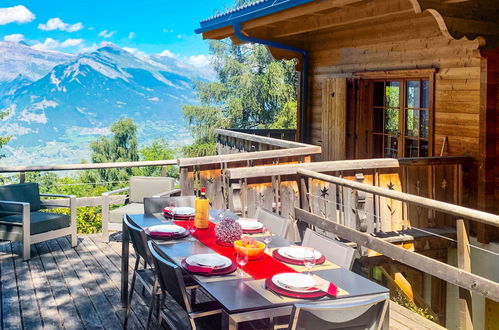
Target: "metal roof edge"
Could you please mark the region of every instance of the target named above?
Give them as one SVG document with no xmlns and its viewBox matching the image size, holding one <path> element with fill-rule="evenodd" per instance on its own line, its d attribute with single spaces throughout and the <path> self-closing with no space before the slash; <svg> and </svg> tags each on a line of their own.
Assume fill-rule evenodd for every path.
<svg viewBox="0 0 499 330">
<path fill-rule="evenodd" d="M 200 28 L 193 31 L 197 34 L 216 29 L 231 25 L 236 22 L 242 22 L 261 17 L 311 2 L 315 1 L 317 0 L 262 0 L 245 6 L 230 10 L 207 19 L 200 21 Z"/>
</svg>

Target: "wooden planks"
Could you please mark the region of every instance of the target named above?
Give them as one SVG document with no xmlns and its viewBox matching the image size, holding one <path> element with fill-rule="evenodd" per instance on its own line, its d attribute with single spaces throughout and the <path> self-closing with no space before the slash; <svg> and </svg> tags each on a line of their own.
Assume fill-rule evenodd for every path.
<svg viewBox="0 0 499 330">
<path fill-rule="evenodd" d="M 346 78 L 332 78 L 327 80 L 323 83 L 322 96 L 322 123 L 323 127 L 322 132 L 322 152 L 323 160 L 342 160 L 346 158 L 346 120 L 347 86 L 347 82 Z"/>
</svg>

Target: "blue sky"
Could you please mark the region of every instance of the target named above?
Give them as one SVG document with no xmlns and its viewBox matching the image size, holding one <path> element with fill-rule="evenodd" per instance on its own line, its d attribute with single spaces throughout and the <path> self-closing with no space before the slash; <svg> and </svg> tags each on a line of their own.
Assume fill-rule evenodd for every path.
<svg viewBox="0 0 499 330">
<path fill-rule="evenodd" d="M 178 1 L 166 0 L 40 0 L 17 1 L 2 0 L 0 4 L 0 40 L 18 40 L 23 39 L 29 44 L 40 49 L 58 50 L 73 53 L 94 47 L 104 41 L 112 42 L 121 47 L 134 48 L 149 54 L 168 52 L 185 59 L 208 54 L 208 43 L 192 31 L 199 26 L 199 20 L 212 16 L 216 11 L 225 10 L 232 0 L 182 0 Z"/>
</svg>

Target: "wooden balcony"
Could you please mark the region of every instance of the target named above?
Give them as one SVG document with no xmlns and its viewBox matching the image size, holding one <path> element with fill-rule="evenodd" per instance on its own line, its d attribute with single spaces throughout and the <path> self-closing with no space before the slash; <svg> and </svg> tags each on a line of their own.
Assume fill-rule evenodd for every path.
<svg viewBox="0 0 499 330">
<path fill-rule="evenodd" d="M 490 225 L 496 231 L 499 224 L 497 216 L 459 207 L 474 205 L 473 188 L 470 183 L 475 170 L 467 157 L 438 157 L 411 159 L 374 159 L 325 162 L 311 162 L 312 157 L 321 153 L 321 147 L 269 137 L 273 132 L 259 132 L 255 134 L 226 130 L 217 130 L 218 136 L 217 155 L 204 157 L 148 162 L 35 166 L 0 167 L 0 173 L 21 172 L 21 181 L 27 171 L 59 171 L 151 166 L 179 166 L 179 185 L 183 195 L 197 194 L 201 187 L 205 187 L 213 208 L 227 208 L 246 216 L 252 216 L 259 205 L 297 221 L 314 221 L 315 228 L 343 238 L 358 248 L 365 274 L 376 281 L 375 268 L 380 266 L 390 288 L 400 288 L 401 281 L 410 281 L 402 275 L 417 273 L 417 284 L 403 293 L 417 305 L 429 308 L 431 314 L 441 322 L 445 321 L 445 299 L 433 298 L 431 305 L 425 305 L 421 285 L 424 271 L 431 275 L 432 289 L 445 288 L 449 282 L 462 290 L 486 297 L 486 303 L 499 300 L 499 285 L 496 281 L 473 274 L 469 265 L 471 259 L 469 237 L 476 234 L 478 226 Z M 59 252 L 57 257 L 46 246 L 43 251 L 52 255 L 47 257 L 36 247 L 40 259 L 57 263 L 60 256 L 69 253 L 75 258 L 64 256 L 67 265 L 85 263 L 78 251 L 89 247 L 96 248 L 85 255 L 98 255 L 102 260 L 92 264 L 112 269 L 110 262 L 119 257 L 115 241 L 106 246 L 85 235 L 75 253 L 69 251 Z M 427 326 L 416 314 L 394 307 L 392 328 L 411 328 L 413 323 Z M 17 274 L 16 261 L 10 254 L 18 248 L 14 245 L 4 245 L 2 260 L 10 260 L 12 275 Z M 77 206 L 98 206 L 102 204 L 100 196 L 78 197 Z M 448 249 L 458 247 L 459 267 L 447 265 Z M 71 292 L 70 288 L 53 287 L 52 292 Z M 97 273 L 111 279 L 116 276 L 97 269 Z M 63 269 L 51 268 L 61 273 L 58 278 L 65 284 Z M 11 290 L 25 290 L 18 285 L 23 281 L 18 279 L 15 289 L 10 282 Z M 36 295 L 36 275 L 31 274 L 33 281 L 31 285 Z M 463 298 L 454 304 L 465 306 L 470 302 Z M 369 237 L 350 235 L 344 228 Z M 123 201 L 125 196 L 113 196 L 113 202 Z M 73 278 L 79 278 L 77 267 L 73 267 Z M 16 300 L 17 294 L 3 301 Z M 92 294 L 79 289 L 78 294 Z M 35 269 L 47 271 L 44 265 Z M 418 255 L 426 258 L 421 264 Z M 27 303 L 19 301 L 21 308 Z M 390 250 L 384 243 L 395 248 Z M 437 326 L 430 322 L 428 327 Z M 301 230 L 298 223 L 295 230 Z M 28 312 L 21 315 L 33 315 Z"/>
</svg>

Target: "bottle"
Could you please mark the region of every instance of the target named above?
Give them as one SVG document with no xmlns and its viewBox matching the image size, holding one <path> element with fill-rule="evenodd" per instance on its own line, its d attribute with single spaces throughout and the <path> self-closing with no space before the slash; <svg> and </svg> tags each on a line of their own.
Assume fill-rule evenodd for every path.
<svg viewBox="0 0 499 330">
<path fill-rule="evenodd" d="M 195 213 L 194 226 L 198 229 L 204 229 L 208 228 L 209 222 L 209 201 L 206 195 L 206 191 L 205 187 L 201 187 L 201 196 L 195 199 Z"/>
</svg>

